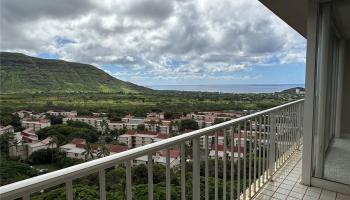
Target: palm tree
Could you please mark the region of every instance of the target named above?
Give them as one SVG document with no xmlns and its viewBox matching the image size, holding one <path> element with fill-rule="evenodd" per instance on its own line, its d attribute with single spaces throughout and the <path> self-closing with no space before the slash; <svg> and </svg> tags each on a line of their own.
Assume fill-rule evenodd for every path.
<svg viewBox="0 0 350 200">
<path fill-rule="evenodd" d="M 15 148 L 16 152 L 16 155 L 14 156 L 18 156 L 18 146 L 21 142 L 16 139 L 14 139 L 13 143 L 12 143 Z"/>
<path fill-rule="evenodd" d="M 108 149 L 106 145 L 100 145 L 98 149 L 98 153 L 97 154 L 98 158 L 104 157 L 110 155 L 109 149 Z"/>
<path fill-rule="evenodd" d="M 85 147 L 85 151 L 81 154 L 84 155 L 85 155 L 85 161 L 89 160 L 89 155 L 92 160 L 94 157 L 93 153 L 93 149 L 91 145 L 92 144 L 87 143 Z"/>
<path fill-rule="evenodd" d="M 107 120 L 103 119 L 100 124 L 102 129 L 102 134 L 107 134 L 109 132 L 109 128 Z"/>
<path fill-rule="evenodd" d="M 1 135 L 0 136 L 0 146 L 1 152 L 4 152 L 4 155 L 0 155 L 2 156 L 9 157 L 9 148 L 11 145 L 11 140 L 12 142 L 14 138 L 15 138 L 13 133 L 5 133 Z"/>
<path fill-rule="evenodd" d="M 54 159 L 54 154 L 57 149 L 58 149 L 59 141 L 58 137 L 54 135 L 55 136 L 51 136 L 50 139 L 50 140 L 48 144 L 49 148 L 51 145 L 52 162 Z M 53 146 L 57 145 L 56 146 L 56 147 Z"/>
</svg>

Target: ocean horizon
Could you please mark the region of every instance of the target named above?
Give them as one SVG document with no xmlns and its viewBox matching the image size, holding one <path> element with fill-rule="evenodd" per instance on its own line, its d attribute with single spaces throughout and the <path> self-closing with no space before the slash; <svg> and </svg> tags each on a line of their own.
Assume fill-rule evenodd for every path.
<svg viewBox="0 0 350 200">
<path fill-rule="evenodd" d="M 284 90 L 296 87 L 303 87 L 304 89 L 305 85 L 303 84 L 227 84 L 217 85 L 214 84 L 210 85 L 151 85 L 145 86 L 152 89 L 159 90 L 166 90 L 185 91 L 189 91 L 210 92 L 233 93 L 269 93 L 280 92 Z"/>
</svg>

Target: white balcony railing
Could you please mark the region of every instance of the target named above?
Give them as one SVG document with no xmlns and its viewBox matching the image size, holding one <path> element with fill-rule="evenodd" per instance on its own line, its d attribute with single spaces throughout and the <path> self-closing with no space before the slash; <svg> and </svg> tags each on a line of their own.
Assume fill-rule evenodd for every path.
<svg viewBox="0 0 350 200">
<path fill-rule="evenodd" d="M 299 100 L 253 114 L 181 135 L 130 150 L 49 173 L 14 183 L 0 187 L 0 199 L 10 199 L 21 198 L 27 200 L 32 194 L 57 185 L 65 184 L 66 192 L 66 199 L 72 200 L 74 195 L 72 181 L 81 177 L 98 172 L 99 178 L 100 199 L 105 200 L 106 196 L 105 170 L 119 164 L 125 164 L 126 170 L 126 196 L 127 200 L 132 200 L 132 180 L 131 171 L 133 159 L 148 155 L 148 199 L 153 199 L 153 164 L 152 155 L 159 150 L 166 150 L 166 199 L 171 200 L 170 163 L 169 149 L 179 148 L 181 153 L 179 170 L 180 174 L 181 199 L 185 200 L 187 196 L 186 191 L 186 179 L 185 168 L 186 160 L 185 149 L 187 144 L 191 144 L 192 150 L 192 183 L 192 199 L 196 200 L 203 199 L 209 200 L 209 174 L 208 155 L 211 147 L 208 143 L 208 135 L 215 135 L 214 144 L 215 158 L 215 187 L 215 200 L 219 198 L 219 169 L 218 138 L 223 136 L 223 152 L 229 152 L 233 155 L 239 155 L 238 159 L 233 156 L 228 157 L 227 153 L 222 154 L 223 170 L 222 181 L 223 187 L 221 196 L 225 199 L 250 199 L 275 173 L 301 144 L 303 108 L 304 100 Z M 204 189 L 203 191 L 200 186 L 200 164 L 204 160 Z M 243 146 L 234 153 L 234 145 Z M 229 170 L 226 166 L 228 162 L 232 162 Z M 231 174 L 228 186 L 227 173 Z M 201 141 L 205 144 L 200 145 Z M 236 183 L 243 183 L 234 185 Z"/>
</svg>

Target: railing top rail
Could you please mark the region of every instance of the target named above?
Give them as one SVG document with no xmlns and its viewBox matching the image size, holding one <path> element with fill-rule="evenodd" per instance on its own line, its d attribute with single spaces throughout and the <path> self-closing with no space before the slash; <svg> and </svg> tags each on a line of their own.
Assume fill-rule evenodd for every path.
<svg viewBox="0 0 350 200">
<path fill-rule="evenodd" d="M 64 183 L 67 181 L 89 174 L 96 172 L 101 169 L 104 169 L 129 160 L 133 159 L 173 146 L 177 145 L 203 135 L 223 129 L 227 129 L 229 127 L 253 118 L 263 115 L 279 111 L 289 106 L 303 102 L 305 99 L 300 99 L 295 101 L 249 115 L 208 127 L 173 137 L 157 142 L 129 150 L 116 154 L 105 157 L 80 164 L 42 175 L 24 180 L 0 187 L 0 197 L 4 198 L 7 197 L 12 197 L 29 192 L 37 191 L 45 188 Z"/>
</svg>

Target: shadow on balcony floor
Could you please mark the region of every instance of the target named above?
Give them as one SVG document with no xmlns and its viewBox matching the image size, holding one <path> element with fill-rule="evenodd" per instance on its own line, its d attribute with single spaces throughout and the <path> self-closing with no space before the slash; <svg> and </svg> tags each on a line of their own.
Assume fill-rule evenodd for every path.
<svg viewBox="0 0 350 200">
<path fill-rule="evenodd" d="M 327 154 L 325 162 L 324 177 L 329 180 L 335 181 L 341 183 L 349 184 L 350 186 L 350 176 L 349 172 L 350 166 L 350 135 L 348 134 L 349 135 L 344 135 L 340 138 L 335 138 L 328 151 Z"/>
<path fill-rule="evenodd" d="M 295 199 L 316 200 L 320 199 L 325 200 L 349 200 L 350 196 L 318 188 L 314 187 L 310 187 L 300 184 L 301 172 L 301 167 L 302 163 L 301 158 L 301 151 L 295 153 L 289 161 L 285 165 L 285 166 L 278 171 L 273 178 L 273 182 L 270 182 L 265 185 L 260 192 L 256 195 L 255 200 L 263 200 L 278 199 L 283 200 L 287 199 L 293 200 Z"/>
</svg>

